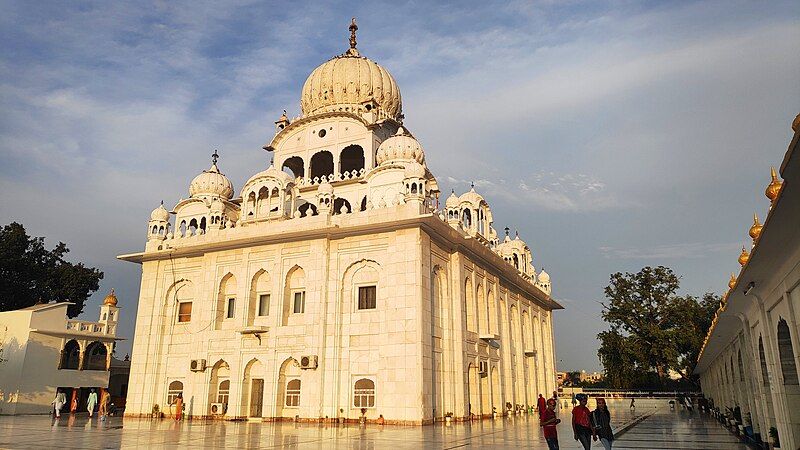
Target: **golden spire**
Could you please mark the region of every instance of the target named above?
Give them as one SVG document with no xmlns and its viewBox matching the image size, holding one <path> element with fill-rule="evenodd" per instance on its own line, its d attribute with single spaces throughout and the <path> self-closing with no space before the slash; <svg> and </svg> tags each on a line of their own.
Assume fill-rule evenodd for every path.
<svg viewBox="0 0 800 450">
<path fill-rule="evenodd" d="M 349 40 L 350 48 L 347 50 L 346 55 L 351 56 L 360 56 L 358 50 L 356 49 L 357 43 L 356 36 L 356 32 L 358 28 L 355 17 L 353 17 L 350 24 L 349 28 L 350 32 L 350 36 Z"/>
<path fill-rule="evenodd" d="M 749 259 L 749 251 L 748 253 L 746 249 L 743 245 L 742 250 L 742 251 L 738 259 L 738 263 L 739 262 L 741 266 L 745 266 L 747 263 Z"/>
<path fill-rule="evenodd" d="M 736 284 L 737 279 L 734 273 L 731 273 L 731 275 L 728 285 L 730 289 L 733 289 Z"/>
<path fill-rule="evenodd" d="M 776 170 L 773 165 L 771 168 L 771 182 L 767 187 L 765 193 L 766 197 L 770 199 L 771 203 L 775 204 L 774 203 L 777 198 L 782 187 L 783 182 L 779 179 Z"/>
<path fill-rule="evenodd" d="M 118 300 L 116 296 L 113 287 L 110 292 L 105 298 L 103 304 L 105 305 L 116 306 L 118 302 Z"/>
<path fill-rule="evenodd" d="M 749 230 L 749 234 L 753 241 L 753 245 L 757 241 L 761 233 L 763 227 L 760 223 L 758 217 L 754 212 L 753 220 L 753 224 Z"/>
</svg>

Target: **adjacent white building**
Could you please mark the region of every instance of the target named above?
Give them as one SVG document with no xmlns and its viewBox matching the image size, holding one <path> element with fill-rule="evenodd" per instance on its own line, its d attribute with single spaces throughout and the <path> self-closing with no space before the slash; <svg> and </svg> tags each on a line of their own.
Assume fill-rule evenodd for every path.
<svg viewBox="0 0 800 450">
<path fill-rule="evenodd" d="M 724 297 L 705 342 L 695 371 L 700 377 L 703 392 L 724 412 L 726 408 L 741 410 L 743 426 L 749 427 L 765 442 L 769 440 L 771 427 L 777 430 L 781 448 L 800 449 L 800 339 L 800 202 L 800 156 L 798 146 L 800 139 L 800 114 L 792 125 L 794 134 L 780 169 L 781 180 L 774 169 L 766 193 L 771 205 L 762 226 L 756 216 L 750 230 L 752 249 L 743 248 L 739 258 L 742 268 L 738 276 L 732 275 L 728 291 Z"/>
<path fill-rule="evenodd" d="M 238 194 L 213 157 L 212 166 L 191 181 L 188 199 L 179 201 L 170 212 L 162 205 L 152 212 L 145 251 L 119 257 L 143 265 L 134 344 L 126 416 L 147 416 L 157 407 L 163 412 L 182 393 L 188 416 L 205 417 L 319 420 L 384 418 L 387 423 L 424 424 L 448 415 L 486 417 L 536 403 L 536 396 L 555 390 L 552 311 L 562 307 L 552 299 L 549 274 L 535 272 L 531 250 L 518 236 L 498 236 L 489 203 L 473 189 L 461 195 L 451 194 L 441 205 L 437 180 L 426 165 L 422 144 L 404 126 L 400 89 L 389 72 L 357 51 L 353 22 L 349 50 L 317 67 L 306 80 L 301 93 L 301 115 L 291 121 L 284 113 L 264 149 L 272 153 L 273 163 L 246 182 Z"/>
<path fill-rule="evenodd" d="M 111 363 L 119 312 L 116 295 L 112 292 L 105 299 L 97 322 L 67 319 L 67 307 L 73 303 L 58 303 L 40 304 L 14 311 L 0 312 L 0 344 L 2 348 L 0 355 L 0 414 L 6 415 L 25 414 L 45 414 L 51 411 L 51 402 L 55 397 L 57 389 L 62 389 L 68 401 L 67 410 L 73 397 L 79 406 L 78 410 L 86 411 L 85 400 L 91 387 L 98 390 L 108 388 Z"/>
</svg>

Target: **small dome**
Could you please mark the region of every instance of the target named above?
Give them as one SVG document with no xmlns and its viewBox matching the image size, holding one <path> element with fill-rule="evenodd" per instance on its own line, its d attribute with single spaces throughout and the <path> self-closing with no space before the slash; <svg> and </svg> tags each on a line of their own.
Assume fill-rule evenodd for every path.
<svg viewBox="0 0 800 450">
<path fill-rule="evenodd" d="M 164 207 L 162 202 L 159 206 L 151 212 L 150 221 L 158 221 L 167 222 L 169 219 L 169 213 Z"/>
<path fill-rule="evenodd" d="M 425 178 L 425 167 L 418 163 L 414 162 L 406 165 L 404 173 L 405 178 Z"/>
<path fill-rule="evenodd" d="M 481 195 L 476 192 L 473 185 L 471 188 L 471 190 L 461 195 L 460 200 L 469 202 L 475 205 L 479 205 L 480 203 L 485 201 Z"/>
<path fill-rule="evenodd" d="M 758 239 L 761 233 L 763 227 L 760 223 L 758 218 L 756 214 L 754 214 L 753 219 L 754 217 L 753 225 L 750 227 L 749 232 L 750 237 L 755 241 Z"/>
<path fill-rule="evenodd" d="M 455 195 L 454 191 L 451 191 L 451 194 L 446 200 L 445 206 L 449 208 L 457 208 L 460 202 L 459 197 Z"/>
<path fill-rule="evenodd" d="M 214 198 L 211 203 L 210 208 L 211 211 L 216 212 L 220 212 L 224 211 L 224 204 L 218 198 Z"/>
<path fill-rule="evenodd" d="M 203 195 L 219 196 L 228 200 L 232 198 L 234 191 L 231 181 L 223 174 L 219 170 L 215 162 L 209 169 L 204 171 L 193 179 L 190 185 L 189 192 L 191 197 Z"/>
<path fill-rule="evenodd" d="M 546 284 L 550 282 L 550 277 L 548 273 L 543 269 L 542 270 L 537 277 L 539 282 L 543 284 Z"/>
<path fill-rule="evenodd" d="M 332 194 L 333 192 L 333 187 L 330 183 L 326 182 L 319 184 L 318 190 L 318 194 Z"/>
<path fill-rule="evenodd" d="M 401 126 L 394 135 L 383 141 L 378 148 L 376 155 L 376 161 L 378 165 L 391 162 L 400 161 L 414 161 L 420 164 L 424 164 L 424 151 L 420 144 L 405 128 Z"/>
<path fill-rule="evenodd" d="M 270 178 L 277 180 L 284 186 L 294 182 L 294 178 L 290 175 L 276 168 L 272 163 L 269 168 L 254 175 L 248 179 L 243 188 L 243 192 L 247 190 L 247 187 L 261 179 Z"/>
<path fill-rule="evenodd" d="M 732 273 L 728 283 L 729 288 L 732 289 L 733 289 L 736 284 L 737 280 L 735 274 Z"/>
<path fill-rule="evenodd" d="M 782 181 L 778 179 L 777 172 L 773 166 L 771 169 L 771 180 L 770 184 L 766 188 L 765 194 L 770 201 L 773 202 L 776 200 L 780 192 L 782 185 Z"/>
<path fill-rule="evenodd" d="M 103 302 L 104 305 L 112 306 L 116 306 L 118 302 L 118 300 L 116 296 L 113 287 L 110 292 L 105 298 Z"/>
<path fill-rule="evenodd" d="M 360 55 L 356 48 L 355 31 L 357 27 L 353 21 L 350 27 L 351 31 L 350 48 L 343 54 L 335 57 L 317 67 L 308 77 L 303 85 L 301 97 L 301 108 L 303 115 L 335 111 L 348 108 L 352 111 L 373 100 L 391 118 L 400 119 L 402 112 L 402 100 L 398 86 L 392 75 L 385 69 L 373 61 Z"/>
<path fill-rule="evenodd" d="M 741 266 L 745 266 L 749 260 L 749 252 L 746 251 L 745 247 L 743 247 L 740 255 L 738 259 L 738 263 L 739 262 Z"/>
</svg>

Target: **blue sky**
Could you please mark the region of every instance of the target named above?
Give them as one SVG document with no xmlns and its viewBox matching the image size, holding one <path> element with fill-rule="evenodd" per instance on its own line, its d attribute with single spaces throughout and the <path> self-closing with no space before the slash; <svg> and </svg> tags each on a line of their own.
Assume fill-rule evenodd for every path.
<svg viewBox="0 0 800 450">
<path fill-rule="evenodd" d="M 425 146 L 427 163 L 446 191 L 465 191 L 472 180 L 494 208 L 495 228 L 516 227 L 532 249 L 537 270 L 544 266 L 553 278 L 553 293 L 567 308 L 556 314 L 556 346 L 560 369 L 598 369 L 595 334 L 605 328 L 598 314 L 609 274 L 663 263 L 681 275 L 684 293 L 722 292 L 735 263 L 755 211 L 763 218 L 769 204 L 763 194 L 771 165 L 779 165 L 791 137 L 790 122 L 800 110 L 800 3 L 749 1 L 714 2 L 375 2 L 29 2 L 1 1 L 0 26 L 0 222 L 21 221 L 32 234 L 69 244 L 72 258 L 100 268 L 107 274 L 84 314 L 92 319 L 107 290 L 116 287 L 123 309 L 122 336 L 132 337 L 141 267 L 117 261 L 114 256 L 143 249 L 148 213 L 163 199 L 168 206 L 187 195 L 189 180 L 207 166 L 214 148 L 220 148 L 220 166 L 238 189 L 249 176 L 268 165 L 270 156 L 260 148 L 273 135 L 273 123 L 283 109 L 298 115 L 300 86 L 314 67 L 347 48 L 349 18 L 357 15 L 359 50 L 395 75 L 403 95 L 406 124 Z"/>
</svg>

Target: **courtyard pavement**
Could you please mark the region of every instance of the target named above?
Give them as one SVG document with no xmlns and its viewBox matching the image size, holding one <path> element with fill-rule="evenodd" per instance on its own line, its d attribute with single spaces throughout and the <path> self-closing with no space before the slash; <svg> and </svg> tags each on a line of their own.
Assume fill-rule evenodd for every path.
<svg viewBox="0 0 800 450">
<path fill-rule="evenodd" d="M 273 422 L 187 421 L 110 418 L 102 423 L 96 416 L 91 421 L 86 414 L 74 416 L 63 415 L 57 422 L 47 416 L 0 416 L 0 447 L 14 449 L 71 448 L 82 449 L 129 448 L 249 448 L 325 449 L 342 448 L 357 450 L 388 449 L 522 448 L 547 449 L 536 416 L 525 415 L 466 423 L 412 427 L 366 425 L 299 424 L 291 422 Z M 696 413 L 690 414 L 685 411 L 670 411 L 666 400 L 638 400 L 636 411 L 629 410 L 627 401 L 609 401 L 617 431 L 627 428 L 615 443 L 614 449 L 746 449 L 715 421 Z M 569 408 L 560 409 L 559 437 L 562 449 L 579 449 L 578 443 L 572 439 Z M 598 442 L 592 448 L 603 448 Z"/>
</svg>

